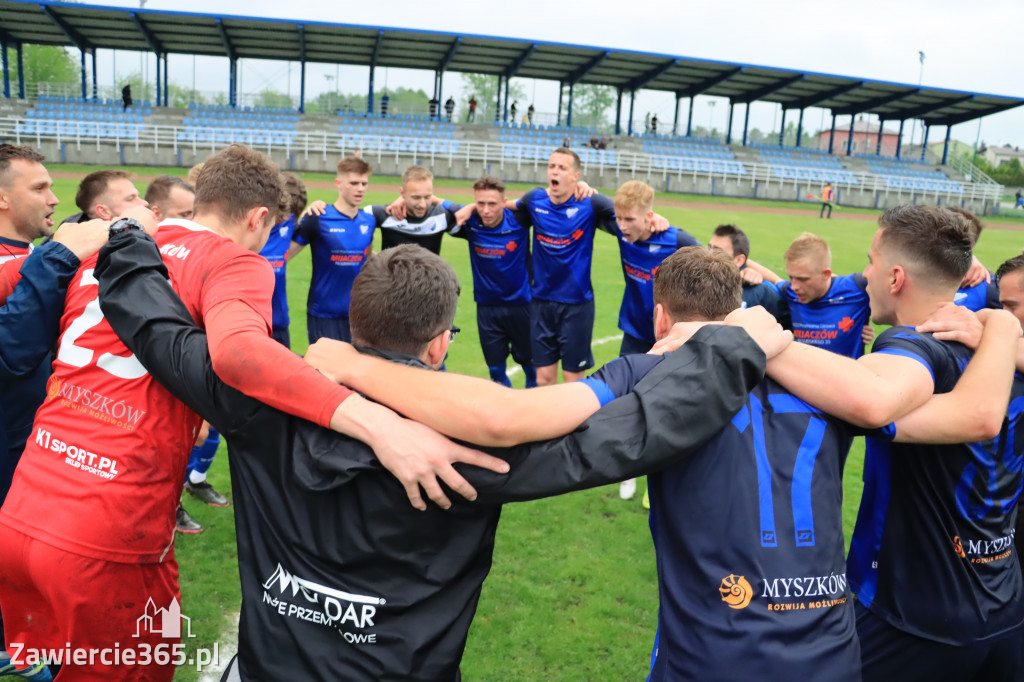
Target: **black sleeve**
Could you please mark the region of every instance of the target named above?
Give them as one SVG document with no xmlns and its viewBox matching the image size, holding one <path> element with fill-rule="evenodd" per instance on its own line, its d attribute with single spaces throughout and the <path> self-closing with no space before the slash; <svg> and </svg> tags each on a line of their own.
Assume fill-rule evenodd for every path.
<svg viewBox="0 0 1024 682">
<path fill-rule="evenodd" d="M 319 216 L 311 213 L 304 218 L 298 225 L 293 233 L 292 239 L 298 243 L 304 245 L 310 244 L 317 240 L 319 233 Z"/>
<path fill-rule="evenodd" d="M 589 378 L 604 383 L 614 396 L 622 396 L 633 391 L 637 385 L 649 371 L 663 360 L 664 356 L 658 355 L 636 354 L 617 358 L 609 362 L 593 373 Z"/>
<path fill-rule="evenodd" d="M 867 281 L 862 273 L 852 273 L 850 276 L 854 282 L 862 291 L 866 291 Z"/>
<path fill-rule="evenodd" d="M 988 284 L 986 295 L 985 307 L 989 309 L 1002 309 L 999 296 L 999 287 L 994 275 L 992 279 Z"/>
<path fill-rule="evenodd" d="M 783 328 L 789 330 L 793 330 L 792 317 L 788 301 L 785 295 L 785 290 L 789 285 L 787 280 L 776 286 L 776 290 L 779 295 L 778 308 L 778 313 L 775 317 Z"/>
<path fill-rule="evenodd" d="M 154 378 L 177 398 L 227 436 L 250 423 L 252 413 L 263 408 L 262 404 L 227 386 L 213 371 L 205 334 L 195 324 L 188 310 L 171 286 L 156 243 L 147 235 L 138 231 L 127 231 L 116 236 L 101 249 L 94 274 L 99 282 L 99 298 L 102 311 L 115 332 Z"/>
<path fill-rule="evenodd" d="M 36 370 L 44 360 L 58 338 L 60 321 L 63 311 L 67 285 L 79 267 L 79 259 L 61 243 L 50 242 L 37 248 L 21 264 L 19 281 L 0 309 L 0 380 L 18 379 Z"/>
<path fill-rule="evenodd" d="M 617 238 L 621 235 L 616 221 L 613 202 L 609 197 L 599 194 L 595 194 L 589 198 L 595 218 L 595 227 L 604 231 Z"/>
<path fill-rule="evenodd" d="M 603 485 L 660 470 L 693 455 L 704 442 L 720 430 L 744 403 L 750 390 L 763 378 L 766 361 L 763 353 L 742 329 L 726 326 L 714 326 L 701 329 L 693 338 L 651 370 L 632 393 L 608 403 L 571 434 L 559 439 L 520 446 L 495 453 L 508 459 L 512 470 L 504 476 L 460 465 L 461 472 L 478 491 L 480 501 L 487 504 L 538 498 Z"/>
<path fill-rule="evenodd" d="M 372 215 L 375 221 L 376 227 L 380 228 L 389 217 L 386 210 L 388 206 L 384 205 L 372 205 L 363 209 L 362 210 Z"/>
<path fill-rule="evenodd" d="M 688 232 L 680 228 L 677 228 L 677 248 L 700 246 L 700 242 Z"/>
</svg>

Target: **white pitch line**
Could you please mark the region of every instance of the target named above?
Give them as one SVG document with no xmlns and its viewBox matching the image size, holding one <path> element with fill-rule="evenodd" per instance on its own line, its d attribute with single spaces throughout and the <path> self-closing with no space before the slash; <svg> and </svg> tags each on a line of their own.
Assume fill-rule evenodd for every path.
<svg viewBox="0 0 1024 682">
<path fill-rule="evenodd" d="M 238 640 L 238 628 L 240 613 L 237 613 L 227 619 L 229 624 L 218 644 L 218 660 L 215 667 L 209 668 L 203 672 L 199 682 L 219 682 L 227 665 L 237 652 Z"/>
<path fill-rule="evenodd" d="M 601 338 L 593 341 L 592 344 L 592 348 L 610 342 L 618 340 L 621 341 L 622 337 L 621 332 L 620 334 Z M 506 375 L 510 378 L 522 371 L 520 366 L 514 363 L 513 366 L 506 371 Z"/>
</svg>

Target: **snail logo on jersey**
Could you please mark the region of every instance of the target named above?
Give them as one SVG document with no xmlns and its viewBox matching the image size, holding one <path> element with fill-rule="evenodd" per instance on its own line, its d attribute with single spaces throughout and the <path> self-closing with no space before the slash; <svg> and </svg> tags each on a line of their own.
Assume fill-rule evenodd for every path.
<svg viewBox="0 0 1024 682">
<path fill-rule="evenodd" d="M 1009 534 L 992 540 L 973 540 L 956 536 L 953 539 L 954 550 L 961 559 L 965 559 L 974 564 L 984 564 L 1006 559 L 1012 556 L 1015 545 L 1015 529 L 1010 529 Z"/>
<path fill-rule="evenodd" d="M 566 214 L 567 218 L 571 218 L 576 215 L 577 212 L 578 214 L 579 208 L 577 207 L 571 207 L 566 210 Z"/>
<path fill-rule="evenodd" d="M 336 629 L 349 644 L 377 644 L 376 634 L 364 630 L 375 627 L 377 607 L 385 604 L 386 600 L 381 597 L 353 594 L 318 584 L 295 576 L 278 564 L 275 571 L 263 584 L 263 603 L 268 605 L 281 616 L 293 618 Z"/>
<path fill-rule="evenodd" d="M 730 608 L 739 610 L 746 608 L 749 604 L 753 595 L 753 591 L 751 586 L 744 576 L 739 576 L 732 574 L 723 579 L 719 589 L 722 599 Z"/>
<path fill-rule="evenodd" d="M 114 425 L 127 431 L 133 431 L 146 412 L 134 408 L 123 400 L 114 400 L 97 392 L 63 381 L 54 373 L 47 382 L 47 401 L 60 398 L 62 406 L 80 412 L 97 420 Z"/>
</svg>

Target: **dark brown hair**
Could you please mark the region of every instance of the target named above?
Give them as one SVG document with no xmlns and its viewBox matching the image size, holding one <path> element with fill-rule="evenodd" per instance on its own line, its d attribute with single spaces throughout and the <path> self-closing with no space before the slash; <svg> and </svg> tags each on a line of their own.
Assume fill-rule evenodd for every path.
<svg viewBox="0 0 1024 682">
<path fill-rule="evenodd" d="M 983 226 L 980 220 L 973 212 L 958 206 L 948 206 L 947 209 L 963 217 L 967 222 L 970 232 L 972 248 L 976 245 L 982 231 Z"/>
<path fill-rule="evenodd" d="M 94 217 L 89 213 L 97 199 L 106 191 L 110 182 L 116 179 L 134 179 L 133 175 L 125 171 L 116 169 L 108 169 L 94 172 L 87 175 L 83 178 L 76 193 L 75 202 L 80 211 L 90 217 Z"/>
<path fill-rule="evenodd" d="M 495 190 L 504 195 L 506 188 L 505 183 L 496 177 L 486 174 L 473 183 L 473 191 L 491 190 Z"/>
<path fill-rule="evenodd" d="M 354 344 L 377 349 L 419 355 L 434 337 L 451 327 L 454 319 L 460 287 L 458 277 L 452 267 L 439 256 L 417 245 L 408 244 L 385 250 L 369 259 L 354 281 L 351 293 L 349 320 Z"/>
<path fill-rule="evenodd" d="M 581 160 L 578 154 L 570 148 L 562 146 L 556 149 L 551 154 L 563 154 L 571 156 L 573 159 L 573 169 L 578 172 L 581 170 Z"/>
<path fill-rule="evenodd" d="M 721 320 L 732 311 L 742 306 L 742 287 L 739 269 L 728 255 L 719 250 L 708 250 L 702 247 L 686 247 L 678 250 L 665 259 L 655 271 L 654 288 L 654 301 L 663 305 L 673 321 L 712 321 Z"/>
<path fill-rule="evenodd" d="M 40 154 L 30 147 L 7 144 L 0 144 L 0 185 L 7 186 L 9 182 L 10 178 L 8 173 L 13 160 L 21 160 L 33 163 L 41 163 L 45 160 L 44 156 Z"/>
<path fill-rule="evenodd" d="M 301 214 L 307 203 L 307 193 L 305 185 L 302 179 L 295 173 L 289 171 L 282 173 L 284 181 L 285 190 L 288 195 L 289 203 L 286 212 L 285 218 L 293 214 L 297 216 Z"/>
<path fill-rule="evenodd" d="M 279 166 L 261 153 L 241 144 L 232 144 L 205 161 L 197 179 L 194 211 L 196 215 L 209 212 L 216 213 L 225 220 L 233 223 L 242 220 L 253 208 L 266 207 L 272 220 L 289 204 Z"/>
<path fill-rule="evenodd" d="M 189 192 L 195 194 L 195 187 L 180 177 L 166 174 L 156 177 L 149 185 L 145 194 L 145 200 L 151 205 L 158 204 L 168 198 L 173 187 L 179 187 Z"/>
<path fill-rule="evenodd" d="M 372 174 L 372 168 L 369 163 L 358 157 L 352 156 L 342 158 L 337 165 L 337 175 L 340 176 L 348 174 L 367 175 Z"/>
<path fill-rule="evenodd" d="M 739 228 L 735 225 L 731 224 L 723 224 L 715 228 L 713 235 L 717 237 L 728 237 L 730 240 L 734 257 L 741 255 L 749 258 L 750 248 L 750 242 L 748 236 Z"/>
<path fill-rule="evenodd" d="M 878 220 L 881 230 L 878 242 L 878 250 L 890 255 L 899 264 L 908 270 L 909 274 L 926 286 L 945 288 L 958 286 L 970 267 L 972 260 L 972 252 L 969 221 L 961 215 L 941 207 L 921 205 L 903 205 L 886 210 Z"/>
</svg>

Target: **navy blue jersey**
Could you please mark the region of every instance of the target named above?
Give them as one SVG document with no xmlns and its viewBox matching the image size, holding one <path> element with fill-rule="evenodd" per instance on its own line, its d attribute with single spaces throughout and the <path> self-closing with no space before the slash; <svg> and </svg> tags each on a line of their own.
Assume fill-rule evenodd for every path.
<svg viewBox="0 0 1024 682">
<path fill-rule="evenodd" d="M 963 645 L 1002 633 L 1018 625 L 1024 618 L 1021 599 L 1022 578 L 1014 546 L 1016 504 L 1022 488 L 1022 438 L 1017 435 L 1024 399 L 1021 382 L 1015 382 L 1007 417 L 999 437 L 983 443 L 956 445 L 885 444 L 869 438 L 866 451 L 864 492 L 849 555 L 850 584 L 860 603 L 893 626 L 914 635 L 950 644 Z M 973 353 L 960 344 L 942 342 L 907 327 L 892 327 L 875 340 L 874 351 L 918 360 L 933 374 L 936 394 L 951 391 Z"/>
<path fill-rule="evenodd" d="M 783 304 L 787 307 L 795 339 L 855 359 L 863 355 L 864 347 L 861 336 L 863 328 L 869 321 L 870 313 L 869 299 L 865 290 L 867 281 L 860 273 L 834 277 L 828 293 L 816 300 L 808 303 L 801 303 L 793 292 L 788 280 L 778 282 L 778 288 Z"/>
<path fill-rule="evenodd" d="M 766 377 L 749 395 L 746 406 L 692 458 L 648 477 L 651 507 L 650 523 L 656 551 L 659 583 L 659 637 L 650 680 L 791 680 L 831 682 L 861 680 L 854 613 L 847 584 L 842 517 L 842 472 L 854 428 L 815 409 Z M 635 363 L 640 377 L 653 356 L 621 357 L 594 374 L 617 392 L 624 380 L 607 372 L 626 373 Z"/>
<path fill-rule="evenodd" d="M 385 205 L 374 205 L 363 208 L 364 212 L 371 215 L 382 232 L 382 249 L 386 250 L 402 244 L 415 244 L 427 249 L 436 254 L 440 254 L 441 242 L 445 232 L 456 225 L 454 216 L 440 205 L 431 205 L 423 217 L 419 218 L 409 215 L 405 219 L 399 220 L 387 214 Z"/>
<path fill-rule="evenodd" d="M 599 194 L 580 201 L 573 197 L 561 204 L 553 203 L 543 188 L 535 188 L 518 200 L 518 209 L 528 212 L 534 227 L 533 257 L 534 261 L 534 298 L 550 301 L 573 304 L 592 300 L 591 267 L 595 226 L 601 221 L 609 231 L 617 231 L 612 200 Z"/>
<path fill-rule="evenodd" d="M 654 273 L 663 260 L 680 248 L 699 245 L 698 241 L 686 231 L 675 227 L 670 227 L 665 232 L 654 234 L 647 240 L 629 243 L 617 229 L 618 240 L 625 285 L 619 316 L 618 327 L 624 332 L 651 345 L 655 343 L 653 320 L 654 307 L 653 292 Z"/>
<path fill-rule="evenodd" d="M 777 289 L 771 284 L 767 282 L 762 282 L 756 285 L 750 285 L 744 282 L 742 288 L 742 299 L 744 308 L 750 308 L 758 306 L 762 306 L 778 320 L 781 315 L 781 300 Z"/>
<path fill-rule="evenodd" d="M 995 279 L 989 282 L 983 282 L 972 287 L 958 289 L 954 297 L 955 303 L 976 312 L 983 309 L 1001 309 L 1002 307 L 999 301 L 999 290 Z"/>
<path fill-rule="evenodd" d="M 267 259 L 274 271 L 275 284 L 272 302 L 272 324 L 274 329 L 281 329 L 289 327 L 289 319 L 286 286 L 286 257 L 292 241 L 295 228 L 296 217 L 293 213 L 286 219 L 272 228 L 267 242 L 259 254 Z"/>
<path fill-rule="evenodd" d="M 505 208 L 503 221 L 493 229 L 484 226 L 477 213 L 473 213 L 465 225 L 452 228 L 452 235 L 468 240 L 474 287 L 474 299 L 476 303 L 487 305 L 518 305 L 528 303 L 531 299 L 529 268 L 530 238 L 528 216 Z M 461 206 L 452 203 L 451 209 L 456 212 Z"/>
<path fill-rule="evenodd" d="M 353 219 L 342 214 L 332 205 L 328 205 L 323 216 L 310 215 L 303 219 L 295 231 L 293 241 L 303 245 L 308 244 L 312 245 L 312 275 L 306 311 L 313 316 L 327 318 L 347 317 L 348 313 L 352 283 L 362 268 L 371 248 L 375 223 L 372 215 L 359 211 Z"/>
</svg>

